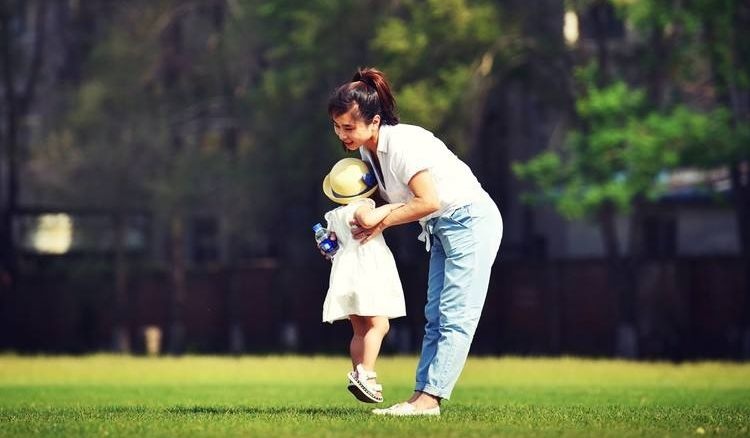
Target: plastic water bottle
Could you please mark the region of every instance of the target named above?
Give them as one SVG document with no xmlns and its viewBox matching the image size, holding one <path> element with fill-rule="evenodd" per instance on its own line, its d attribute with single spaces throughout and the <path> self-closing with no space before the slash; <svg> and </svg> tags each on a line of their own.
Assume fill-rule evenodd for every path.
<svg viewBox="0 0 750 438">
<path fill-rule="evenodd" d="M 325 253 L 327 257 L 332 258 L 338 249 L 339 248 L 338 241 L 330 239 L 330 234 L 319 222 L 313 226 L 313 231 L 315 234 L 315 239 L 318 244 L 318 247 Z"/>
</svg>

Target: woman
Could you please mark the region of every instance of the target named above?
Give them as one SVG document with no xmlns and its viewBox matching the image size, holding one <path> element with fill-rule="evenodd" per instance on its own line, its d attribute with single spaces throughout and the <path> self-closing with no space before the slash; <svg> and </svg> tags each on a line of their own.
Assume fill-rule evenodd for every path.
<svg viewBox="0 0 750 438">
<path fill-rule="evenodd" d="M 375 69 L 364 68 L 358 71 L 351 81 L 338 87 L 330 97 L 328 108 L 335 132 L 347 150 L 360 152 L 362 159 L 370 164 L 375 171 L 381 196 L 389 203 L 405 203 L 402 207 L 394 210 L 375 226 L 353 223 L 353 236 L 364 243 L 376 237 L 389 227 L 419 220 L 423 230 L 420 236 L 430 254 L 427 300 L 425 308 L 426 323 L 420 359 L 417 369 L 415 392 L 408 400 L 385 409 L 374 409 L 373 413 L 381 415 L 440 415 L 440 401 L 449 398 L 466 360 L 485 300 L 492 266 L 499 248 L 503 227 L 499 210 L 468 167 L 451 152 L 442 141 L 423 128 L 399 123 L 395 101 L 388 82 L 383 73 Z"/>
</svg>

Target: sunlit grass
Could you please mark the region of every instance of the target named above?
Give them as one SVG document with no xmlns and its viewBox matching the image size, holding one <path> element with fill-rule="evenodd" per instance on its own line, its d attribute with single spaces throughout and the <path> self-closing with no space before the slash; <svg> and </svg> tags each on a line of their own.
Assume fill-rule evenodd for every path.
<svg viewBox="0 0 750 438">
<path fill-rule="evenodd" d="M 709 434 L 747 437 L 750 432 L 750 364 L 706 362 L 681 364 L 572 359 L 470 358 L 452 399 L 444 404 L 442 418 L 382 418 L 369 415 L 370 406 L 357 403 L 345 389 L 345 374 L 350 365 L 346 358 L 283 356 L 261 357 L 204 357 L 154 358 L 101 355 L 81 357 L 29 357 L 0 355 L 0 436 L 74 436 L 85 435 L 170 436 L 215 436 L 234 435 L 279 436 L 627 436 L 687 436 Z M 385 387 L 386 404 L 399 401 L 411 393 L 416 357 L 385 357 L 378 362 L 379 377 Z"/>
</svg>

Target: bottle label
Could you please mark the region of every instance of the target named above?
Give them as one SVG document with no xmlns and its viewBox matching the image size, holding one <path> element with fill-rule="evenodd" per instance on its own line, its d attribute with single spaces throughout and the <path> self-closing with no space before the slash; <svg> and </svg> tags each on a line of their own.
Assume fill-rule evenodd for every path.
<svg viewBox="0 0 750 438">
<path fill-rule="evenodd" d="M 319 245 L 320 249 L 327 253 L 331 253 L 336 251 L 339 245 L 335 242 L 330 240 L 331 239 L 326 238 L 326 239 L 322 241 Z"/>
</svg>

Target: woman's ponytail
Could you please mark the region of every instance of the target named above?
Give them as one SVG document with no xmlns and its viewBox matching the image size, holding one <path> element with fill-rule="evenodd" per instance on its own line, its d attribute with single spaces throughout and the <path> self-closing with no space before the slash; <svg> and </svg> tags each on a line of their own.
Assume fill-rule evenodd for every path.
<svg viewBox="0 0 750 438">
<path fill-rule="evenodd" d="M 396 103 L 385 75 L 379 70 L 372 68 L 360 68 L 353 77 L 351 82 L 339 86 L 329 98 L 328 111 L 331 116 L 337 116 L 346 112 L 356 103 L 361 117 L 367 122 L 371 121 L 375 115 L 380 115 L 382 125 L 395 125 L 399 123 L 396 107 Z"/>
<path fill-rule="evenodd" d="M 374 89 L 377 93 L 380 105 L 380 111 L 381 119 L 383 124 L 392 125 L 398 124 L 399 120 L 396 111 L 396 107 L 395 100 L 391 91 L 390 86 L 384 74 L 379 70 L 372 68 L 360 68 L 354 76 L 353 81 L 359 80 L 363 82 Z"/>
</svg>

